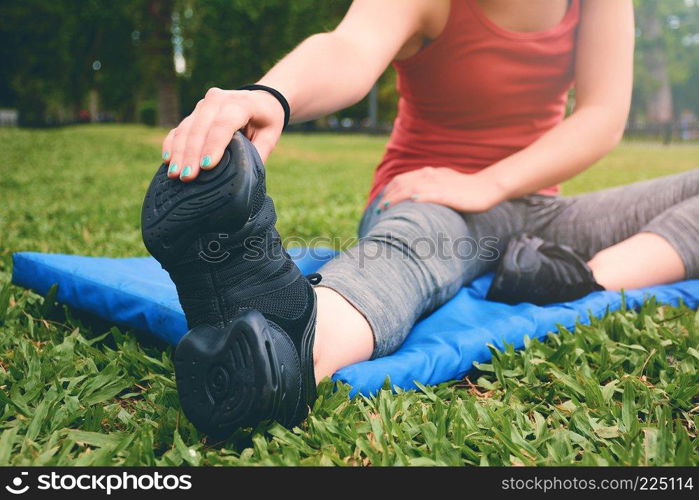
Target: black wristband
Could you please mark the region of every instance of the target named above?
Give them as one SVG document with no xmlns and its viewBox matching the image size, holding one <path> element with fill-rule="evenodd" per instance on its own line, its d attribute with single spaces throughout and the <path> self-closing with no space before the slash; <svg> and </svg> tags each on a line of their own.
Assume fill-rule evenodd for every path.
<svg viewBox="0 0 699 500">
<path fill-rule="evenodd" d="M 254 91 L 258 90 L 267 92 L 276 98 L 279 102 L 283 109 L 284 113 L 284 123 L 283 130 L 287 128 L 290 118 L 290 107 L 287 100 L 280 92 L 273 88 L 264 85 L 256 84 L 250 84 L 238 88 L 237 90 L 243 90 Z"/>
</svg>

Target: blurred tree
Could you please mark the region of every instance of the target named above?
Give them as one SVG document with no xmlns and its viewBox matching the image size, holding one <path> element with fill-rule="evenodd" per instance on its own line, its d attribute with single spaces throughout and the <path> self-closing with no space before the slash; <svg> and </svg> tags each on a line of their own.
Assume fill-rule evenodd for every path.
<svg viewBox="0 0 699 500">
<path fill-rule="evenodd" d="M 208 88 L 213 87 L 231 88 L 257 80 L 275 63 L 304 39 L 312 34 L 332 30 L 337 25 L 350 5 L 352 0 L 298 0 L 291 2 L 276 0 L 210 0 L 206 2 L 196 2 L 191 0 L 182 2 L 180 14 L 183 30 L 183 41 L 186 70 L 182 83 L 182 108 L 189 113 Z M 379 119 L 384 122 L 394 120 L 396 109 L 397 97 L 394 72 L 390 68 L 379 81 Z M 367 116 L 368 104 L 366 99 L 356 105 L 338 112 L 339 117 L 353 118 L 357 123 Z"/>
<path fill-rule="evenodd" d="M 131 18 L 130 1 L 108 3 L 98 0 L 73 1 L 69 0 L 28 0 L 21 2 L 0 2 L 0 81 L 0 106 L 19 107 L 21 123 L 32 125 L 41 125 L 73 120 L 86 105 L 87 94 L 91 90 L 96 91 L 105 106 L 127 112 L 125 118 L 134 118 L 130 113 L 142 76 L 132 41 L 133 23 Z"/>
<path fill-rule="evenodd" d="M 203 2 L 189 0 L 182 3 L 181 16 L 186 71 L 183 86 L 183 107 L 189 112 L 209 87 L 233 88 L 257 80 L 277 61 L 309 35 L 334 28 L 350 4 L 350 0 L 296 0 L 292 2 L 276 0 L 210 0 Z"/>
<path fill-rule="evenodd" d="M 635 0 L 637 22 L 637 37 L 634 94 L 634 100 L 631 113 L 631 121 L 633 126 L 637 127 L 645 125 L 658 129 L 664 129 L 665 139 L 669 139 L 672 119 L 678 116 L 686 108 L 699 115 L 699 0 Z"/>
<path fill-rule="evenodd" d="M 181 117 L 179 110 L 190 112 L 209 87 L 231 88 L 256 80 L 280 58 L 310 34 L 334 29 L 352 0 L 134 0 L 0 0 L 0 106 L 20 108 L 21 123 L 34 125 L 73 120 L 87 105 L 89 93 L 98 97 L 99 107 L 121 120 L 142 120 L 172 127 Z M 634 99 L 632 123 L 662 123 L 688 109 L 699 115 L 699 0 L 635 0 L 638 20 Z M 378 82 L 379 120 L 384 123 L 393 120 L 396 110 L 395 72 L 390 68 Z M 340 118 L 349 117 L 358 121 L 367 117 L 368 107 L 366 101 L 336 114 Z"/>
<path fill-rule="evenodd" d="M 645 113 L 647 122 L 652 125 L 657 125 L 670 130 L 673 116 L 673 110 L 672 93 L 669 70 L 669 64 L 663 26 L 664 20 L 660 12 L 660 0 L 644 0 L 637 3 L 636 9 L 638 21 L 638 26 L 643 36 L 641 44 L 643 59 L 648 78 L 647 88 L 645 94 Z M 666 140 L 669 139 L 666 133 Z"/>
<path fill-rule="evenodd" d="M 40 124 L 44 122 L 46 110 L 51 107 L 64 107 L 69 97 L 66 92 L 69 81 L 67 70 L 71 67 L 67 40 L 71 38 L 70 28 L 55 20 L 63 17 L 67 5 L 61 2 L 50 3 L 37 0 L 28 0 L 22 3 L 14 2 L 0 2 L 0 95 L 0 105 L 20 108 L 20 122 L 26 124 Z"/>
<path fill-rule="evenodd" d="M 72 59 L 66 68 L 70 76 L 67 90 L 70 102 L 76 112 L 85 107 L 85 96 L 91 92 L 97 96 L 99 109 L 115 113 L 114 119 L 133 120 L 135 116 L 135 107 L 139 94 L 144 75 L 138 49 L 133 40 L 135 25 L 132 13 L 137 0 L 125 0 L 108 4 L 100 0 L 90 0 L 77 2 L 67 0 L 66 4 L 65 21 L 70 27 L 69 31 L 72 35 L 68 40 L 68 51 Z"/>
<path fill-rule="evenodd" d="M 673 0 L 682 4 L 682 8 L 669 13 L 666 19 L 668 46 L 667 51 L 669 55 L 671 79 L 673 88 L 673 98 L 676 118 L 685 110 L 689 110 L 699 116 L 699 0 Z"/>
<path fill-rule="evenodd" d="M 177 80 L 174 64 L 174 53 L 172 37 L 172 25 L 175 8 L 175 0 L 143 0 L 139 10 L 135 14 L 141 27 L 142 53 L 145 74 L 149 81 L 154 83 L 157 102 L 158 125 L 170 128 L 174 127 L 180 120 L 179 102 Z"/>
</svg>

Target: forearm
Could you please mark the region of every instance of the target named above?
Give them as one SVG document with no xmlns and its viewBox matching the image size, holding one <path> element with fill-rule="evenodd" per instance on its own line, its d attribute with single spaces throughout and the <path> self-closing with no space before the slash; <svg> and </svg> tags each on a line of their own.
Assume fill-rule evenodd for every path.
<svg viewBox="0 0 699 500">
<path fill-rule="evenodd" d="M 525 149 L 500 161 L 477 174 L 496 184 L 504 200 L 518 197 L 533 193 L 543 188 L 568 180 L 587 168 L 610 152 L 619 142 L 623 134 L 625 120 L 620 119 L 625 115 L 611 116 L 609 111 L 601 107 L 591 106 L 578 110 Z"/>
<path fill-rule="evenodd" d="M 291 108 L 291 121 L 300 122 L 330 113 L 359 101 L 369 90 L 386 67 L 408 40 L 421 32 L 426 16 L 435 0 L 353 0 L 351 7 L 338 26 L 332 32 L 311 36 L 277 64 L 260 80 L 260 84 L 275 88 L 285 96 Z M 197 104 L 193 112 L 168 134 L 163 144 L 163 159 L 169 165 L 168 176 L 190 182 L 197 178 L 200 170 L 214 168 L 222 158 L 226 147 L 235 133 L 241 129 L 255 147 L 264 162 L 277 143 L 284 126 L 284 112 L 274 96 L 264 90 L 248 91 L 211 88 Z"/>
<path fill-rule="evenodd" d="M 291 110 L 291 121 L 296 123 L 310 120 L 326 115 L 354 104 L 363 98 L 380 75 L 384 68 L 381 61 L 363 59 L 356 51 L 352 44 L 342 36 L 335 33 L 325 33 L 311 36 L 275 65 L 258 83 L 278 89 L 288 100 Z"/>
</svg>

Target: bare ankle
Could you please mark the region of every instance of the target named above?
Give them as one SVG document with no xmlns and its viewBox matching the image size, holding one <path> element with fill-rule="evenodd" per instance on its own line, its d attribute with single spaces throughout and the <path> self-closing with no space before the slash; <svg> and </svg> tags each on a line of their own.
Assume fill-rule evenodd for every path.
<svg viewBox="0 0 699 500">
<path fill-rule="evenodd" d="M 315 374 L 317 383 L 324 377 L 332 376 L 335 371 L 347 365 L 369 359 L 373 348 L 373 335 L 370 327 L 364 316 L 360 313 L 343 297 L 332 289 L 318 285 L 315 289 L 318 300 L 317 304 L 318 309 L 315 338 L 313 350 Z"/>
</svg>

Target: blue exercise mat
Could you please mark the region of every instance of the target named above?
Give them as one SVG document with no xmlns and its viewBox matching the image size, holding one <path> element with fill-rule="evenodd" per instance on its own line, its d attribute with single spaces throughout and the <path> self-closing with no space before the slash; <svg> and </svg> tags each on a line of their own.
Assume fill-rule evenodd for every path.
<svg viewBox="0 0 699 500">
<path fill-rule="evenodd" d="M 416 381 L 426 385 L 462 378 L 473 366 L 474 362 L 486 362 L 491 359 L 488 343 L 502 350 L 507 343 L 522 349 L 525 337 L 541 339 L 561 326 L 572 330 L 577 322 L 588 323 L 591 316 L 598 317 L 621 307 L 621 294 L 614 292 L 597 292 L 577 301 L 540 307 L 529 304 L 512 306 L 483 300 L 492 276 L 480 277 L 436 311 L 416 324 L 405 342 L 397 352 L 387 357 L 355 364 L 339 370 L 333 377 L 353 386 L 353 393 L 372 394 L 382 387 L 387 376 L 392 384 L 405 389 L 414 389 Z M 167 274 L 153 258 L 128 258 L 116 259 L 26 252 L 14 254 L 13 283 L 46 294 L 53 284 L 59 284 L 57 301 L 88 312 L 119 324 L 149 332 L 173 345 L 187 332 L 186 322 L 177 298 L 175 287 Z M 659 302 L 676 305 L 681 301 L 693 308 L 699 307 L 699 279 L 626 292 L 626 305 L 632 308 L 639 307 L 647 296 L 654 295 Z M 314 272 L 335 255 L 334 251 L 321 248 L 309 250 L 296 248 L 288 251 L 305 274 Z"/>
</svg>

